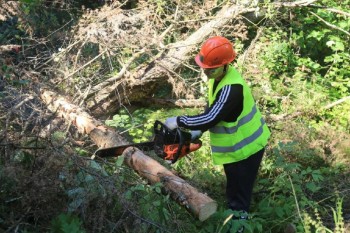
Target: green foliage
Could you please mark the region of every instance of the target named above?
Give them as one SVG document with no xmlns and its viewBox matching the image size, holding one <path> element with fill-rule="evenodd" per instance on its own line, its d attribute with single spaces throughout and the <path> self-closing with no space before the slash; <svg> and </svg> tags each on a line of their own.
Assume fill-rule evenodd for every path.
<svg viewBox="0 0 350 233">
<path fill-rule="evenodd" d="M 167 223 L 171 217 L 171 215 L 167 207 L 169 203 L 169 195 L 164 196 L 160 195 L 161 193 L 162 186 L 161 182 L 151 186 L 148 185 L 138 184 L 135 186 L 130 188 L 125 194 L 126 199 L 130 200 L 135 196 L 140 207 L 140 211 L 144 216 L 148 216 L 149 219 L 156 220 L 163 224 Z"/>
<path fill-rule="evenodd" d="M 181 232 L 197 232 L 196 226 L 188 220 L 194 218 L 187 212 L 183 212 L 183 208 L 171 199 L 169 195 L 164 193 L 164 189 L 161 183 L 157 183 L 153 185 L 137 184 L 129 188 L 124 194 L 125 198 L 136 205 L 138 210 L 133 216 L 143 219 L 142 223 L 135 229 L 140 232 L 158 232 L 169 231 L 173 232 L 176 229 Z"/>
<path fill-rule="evenodd" d="M 17 27 L 22 31 L 30 34 L 30 36 L 36 35 L 37 36 L 46 36 L 48 35 L 66 23 L 71 19 L 69 12 L 64 9 L 64 7 L 51 6 L 51 2 L 43 0 L 20 0 L 20 5 L 23 11 L 25 18 Z M 59 4 L 66 5 L 61 3 L 57 3 Z M 70 6 L 67 3 L 66 6 Z"/>
<path fill-rule="evenodd" d="M 315 219 L 312 218 L 309 214 L 305 212 L 303 215 L 303 222 L 305 233 L 319 232 L 324 233 L 343 233 L 345 232 L 344 221 L 342 210 L 342 199 L 338 198 L 336 204 L 336 209 L 332 208 L 333 214 L 334 226 L 335 224 L 334 230 L 332 230 L 324 225 L 324 224 L 320 216 L 318 209 L 314 209 Z"/>
<path fill-rule="evenodd" d="M 238 219 L 239 218 L 244 215 L 244 216 L 248 215 L 246 213 L 242 213 L 238 211 L 233 211 L 229 209 L 224 210 L 219 210 L 214 214 L 205 222 L 203 223 L 198 232 L 203 233 L 218 233 L 235 232 L 243 226 L 244 226 L 246 232 L 263 232 L 262 228 L 264 220 L 258 217 L 259 216 L 249 215 L 247 216 L 247 220 Z M 237 220 L 233 220 L 232 218 L 237 219 Z"/>
<path fill-rule="evenodd" d="M 285 38 L 287 36 L 286 32 L 281 31 L 277 31 L 268 36 L 269 40 L 271 40 L 268 48 L 263 56 L 264 66 L 269 69 L 272 73 L 272 78 L 283 78 L 284 75 L 288 77 L 292 75 L 297 64 L 297 61 L 295 53 L 288 40 L 287 42 Z M 267 38 L 263 38 L 264 41 Z"/>
<path fill-rule="evenodd" d="M 85 233 L 85 231 L 82 227 L 82 223 L 79 218 L 73 215 L 69 214 L 61 214 L 52 220 L 52 224 L 50 232 L 53 233 Z"/>
<path fill-rule="evenodd" d="M 306 161 L 312 159 L 315 155 L 306 151 L 300 151 L 300 155 L 297 152 L 295 143 L 280 143 L 278 147 L 274 149 L 273 154 L 265 158 L 261 168 L 261 176 L 258 180 L 255 189 L 255 193 L 267 192 L 254 206 L 254 213 L 261 218 L 269 222 L 269 225 L 263 225 L 263 232 L 278 232 L 283 231 L 284 225 L 291 223 L 296 225 L 297 229 L 303 229 L 305 223 L 300 218 L 303 211 L 312 208 L 322 210 L 323 214 L 328 209 L 323 207 L 313 197 L 321 195 L 323 188 L 322 184 L 329 173 L 330 169 L 316 164 L 314 168 L 297 162 L 293 162 L 288 159 L 288 154 L 298 157 L 303 154 L 307 156 Z"/>
<path fill-rule="evenodd" d="M 350 26 L 350 20 L 347 18 L 323 8 L 316 8 L 311 16 L 307 9 L 299 11 L 298 18 L 292 25 L 294 33 L 293 36 L 300 50 L 301 56 L 306 56 L 319 63 L 322 68 L 322 80 L 320 80 L 323 85 L 327 85 L 329 94 L 333 98 L 339 98 L 343 96 L 348 92 L 350 87 L 348 78 L 349 76 L 349 70 L 344 67 L 350 66 L 350 56 L 346 48 L 348 48 L 350 44 L 348 37 L 342 30 L 349 32 Z M 321 20 L 323 20 L 340 29 L 333 29 L 329 27 L 325 27 L 325 23 Z M 349 9 L 348 5 L 341 1 L 340 5 L 344 10 Z M 333 2 L 324 1 L 327 6 L 333 5 Z M 339 7 L 339 5 L 335 5 L 335 7 Z"/>
<path fill-rule="evenodd" d="M 14 70 L 12 66 L 8 66 L 4 64 L 1 65 L 0 76 L 1 74 L 4 78 L 4 82 L 5 81 L 10 85 L 16 87 L 20 87 L 27 86 L 30 82 L 29 80 L 25 79 L 20 79 L 14 76 Z M 1 43 L 1 39 L 0 41 Z"/>
<path fill-rule="evenodd" d="M 350 22 L 349 18 L 323 8 L 294 9 L 295 19 L 291 22 L 290 27 L 270 28 L 268 26 L 264 32 L 264 36 L 260 38 L 261 43 L 269 45 L 263 47 L 260 57 L 262 61 L 262 69 L 267 70 L 274 93 L 272 94 L 281 98 L 271 98 L 271 93 L 264 98 L 268 101 L 268 105 L 273 113 L 284 113 L 291 114 L 294 112 L 304 112 L 304 117 L 317 115 L 316 124 L 324 120 L 338 128 L 348 128 L 349 123 L 349 119 L 340 113 L 347 111 L 348 105 L 344 104 L 333 110 L 323 111 L 323 107 L 327 105 L 330 101 L 335 101 L 348 95 L 350 88 L 349 74 L 350 56 L 346 48 L 350 46 L 348 36 L 341 30 L 349 31 L 350 26 Z M 340 5 L 344 11 L 350 7 L 341 1 Z M 339 29 L 328 27 L 325 22 L 332 24 Z M 328 1 L 324 1 L 327 6 L 332 5 Z M 342 119 L 338 121 L 338 116 Z"/>
<path fill-rule="evenodd" d="M 106 120 L 106 125 L 112 126 L 116 127 L 119 131 L 123 133 L 128 133 L 125 136 L 134 142 L 142 142 L 146 141 L 151 140 L 153 134 L 153 130 L 154 122 L 157 120 L 164 122 L 167 117 L 175 116 L 184 114 L 189 115 L 197 113 L 200 110 L 196 109 L 154 109 L 156 108 L 151 109 L 141 108 L 136 110 L 132 113 L 128 112 L 126 109 L 122 109 L 118 114 L 113 116 L 112 120 Z"/>
<path fill-rule="evenodd" d="M 103 185 L 100 184 L 99 177 L 95 176 L 84 170 L 80 170 L 74 178 L 74 186 L 67 190 L 67 196 L 69 197 L 70 201 L 68 205 L 68 211 L 73 212 L 81 208 L 86 208 L 89 201 L 96 199 L 97 200 L 106 196 L 107 192 Z M 95 161 L 89 161 L 89 168 L 96 172 L 102 176 L 107 177 L 108 175 L 104 168 Z M 65 178 L 63 174 L 60 179 L 64 181 L 66 177 Z"/>
</svg>

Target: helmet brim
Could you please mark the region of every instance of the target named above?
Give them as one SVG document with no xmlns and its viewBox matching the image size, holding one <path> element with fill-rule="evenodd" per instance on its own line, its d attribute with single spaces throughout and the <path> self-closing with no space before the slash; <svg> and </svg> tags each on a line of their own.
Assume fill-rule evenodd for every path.
<svg viewBox="0 0 350 233">
<path fill-rule="evenodd" d="M 201 62 L 199 53 L 195 58 L 195 60 L 196 64 L 202 68 L 206 69 L 215 68 L 222 66 L 224 66 L 220 64 L 215 66 L 209 66 Z"/>
</svg>

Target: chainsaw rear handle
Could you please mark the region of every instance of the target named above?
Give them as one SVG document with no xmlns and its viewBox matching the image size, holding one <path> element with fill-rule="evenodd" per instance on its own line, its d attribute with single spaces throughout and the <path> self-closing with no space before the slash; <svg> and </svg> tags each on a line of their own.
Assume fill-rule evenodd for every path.
<svg viewBox="0 0 350 233">
<path fill-rule="evenodd" d="M 177 161 L 182 151 L 182 148 L 184 144 L 185 143 L 184 138 L 182 134 L 182 130 L 181 132 L 180 128 L 176 128 L 177 133 L 179 137 L 179 142 L 180 140 L 178 150 L 173 160 L 171 161 L 173 165 L 176 161 Z"/>
</svg>

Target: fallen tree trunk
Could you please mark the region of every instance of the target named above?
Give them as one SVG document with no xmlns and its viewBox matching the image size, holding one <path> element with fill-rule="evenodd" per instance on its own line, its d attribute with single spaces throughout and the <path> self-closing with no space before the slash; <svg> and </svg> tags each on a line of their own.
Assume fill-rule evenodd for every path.
<svg viewBox="0 0 350 233">
<path fill-rule="evenodd" d="M 107 147 L 111 147 L 120 144 L 124 144 L 128 142 L 119 135 L 111 128 L 106 126 L 100 121 L 95 119 L 91 116 L 85 111 L 81 108 L 77 106 L 72 104 L 65 98 L 50 90 L 46 87 L 40 87 L 40 95 L 41 99 L 45 102 L 49 110 L 53 112 L 57 113 L 57 115 L 65 119 L 66 122 L 73 125 L 77 128 L 80 133 L 89 135 L 89 136 L 94 142 L 97 146 L 102 148 Z"/>
<path fill-rule="evenodd" d="M 124 163 L 150 182 L 152 184 L 160 182 L 164 185 L 165 189 L 175 201 L 182 205 L 201 221 L 205 220 L 215 213 L 217 208 L 217 203 L 206 195 L 201 193 L 182 179 L 176 176 L 171 172 L 156 161 L 150 157 L 144 154 L 136 148 L 130 147 L 124 152 L 125 158 Z M 47 88 L 40 88 L 40 96 L 50 110 L 66 120 L 70 124 L 76 126 L 80 133 L 88 134 L 95 144 L 101 148 L 113 146 L 128 143 L 111 128 L 107 127 L 101 122 L 93 118 L 83 109 L 75 105 L 71 104 L 68 100 Z"/>
<path fill-rule="evenodd" d="M 132 74 L 128 80 L 124 79 L 118 81 L 108 87 L 98 91 L 92 99 L 87 103 L 87 107 L 91 110 L 94 115 L 98 116 L 114 112 L 119 108 L 119 104 L 123 104 L 131 102 L 135 100 L 141 100 L 146 97 L 152 96 L 155 89 L 159 87 L 159 83 L 161 83 L 168 79 L 167 75 L 173 75 L 175 71 L 183 62 L 187 60 L 190 53 L 194 48 L 211 34 L 215 30 L 225 25 L 228 21 L 237 16 L 244 13 L 256 11 L 256 8 L 249 8 L 239 5 L 235 5 L 228 8 L 224 8 L 216 14 L 219 16 L 204 25 L 185 40 L 167 46 L 168 52 L 165 54 L 165 50 L 162 50 L 164 54 L 159 55 L 158 58 L 149 65 Z"/>
<path fill-rule="evenodd" d="M 134 101 L 139 101 L 147 97 L 152 96 L 155 89 L 159 87 L 159 83 L 163 83 L 170 76 L 176 76 L 176 70 L 182 63 L 188 59 L 194 49 L 216 30 L 221 28 L 226 25 L 229 21 L 241 15 L 250 14 L 254 12 L 264 12 L 264 9 L 260 9 L 258 6 L 238 5 L 232 5 L 217 12 L 217 17 L 205 24 L 185 40 L 168 45 L 165 49 L 161 49 L 155 60 L 148 65 L 135 72 L 128 77 L 121 78 L 107 87 L 100 90 L 88 101 L 87 106 L 95 116 L 99 116 L 115 112 L 119 109 L 119 107 Z M 279 2 L 271 3 L 271 6 L 278 8 L 287 8 L 307 6 L 315 2 L 317 0 L 301 0 L 294 2 Z"/>
<path fill-rule="evenodd" d="M 212 214 L 216 212 L 217 207 L 217 203 L 205 194 L 201 193 L 196 189 L 190 185 L 184 180 L 175 175 L 163 166 L 156 161 L 152 159 L 148 156 L 144 154 L 139 150 L 135 148 L 131 147 L 126 149 L 123 154 L 125 157 L 124 163 L 135 170 L 141 176 L 147 179 L 152 184 L 160 182 L 162 183 L 164 187 L 166 192 L 170 193 L 170 196 L 179 203 L 184 206 L 192 213 L 197 216 L 200 221 L 203 221 L 210 217 Z"/>
</svg>

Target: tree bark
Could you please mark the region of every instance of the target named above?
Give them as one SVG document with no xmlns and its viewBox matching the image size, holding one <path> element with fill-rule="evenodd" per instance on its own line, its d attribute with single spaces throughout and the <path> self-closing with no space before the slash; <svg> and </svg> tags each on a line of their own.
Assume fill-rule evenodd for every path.
<svg viewBox="0 0 350 233">
<path fill-rule="evenodd" d="M 150 157 L 144 154 L 138 149 L 130 146 L 123 154 L 125 157 L 124 163 L 150 182 L 152 184 L 160 182 L 164 185 L 165 189 L 175 201 L 182 205 L 201 221 L 205 220 L 215 213 L 217 208 L 217 203 L 206 195 L 201 193 L 196 189 L 190 185 L 184 180 L 176 176 L 171 172 L 156 161 Z M 40 88 L 40 96 L 50 110 L 66 120 L 69 123 L 77 127 L 80 133 L 88 134 L 95 144 L 101 148 L 114 146 L 123 144 L 127 144 L 127 141 L 119 135 L 118 135 L 116 131 L 90 116 L 85 110 L 68 102 L 68 100 L 44 87 Z"/>
<path fill-rule="evenodd" d="M 217 13 L 217 17 L 205 24 L 185 40 L 170 44 L 158 54 L 156 59 L 148 65 L 131 74 L 129 77 L 120 77 L 113 83 L 110 86 L 97 91 L 95 95 L 91 97 L 87 103 L 87 107 L 92 111 L 93 115 L 98 116 L 116 112 L 120 106 L 127 105 L 134 101 L 139 101 L 145 98 L 153 95 L 155 89 L 159 88 L 159 84 L 167 80 L 169 75 L 176 75 L 176 71 L 183 62 L 187 60 L 194 49 L 216 30 L 222 28 L 229 21 L 237 16 L 255 12 L 264 12 L 258 6 L 240 5 L 231 5 L 233 6 L 223 8 Z M 278 8 L 290 8 L 308 6 L 318 0 L 301 0 L 293 2 L 279 2 L 271 3 L 272 6 Z"/>
<path fill-rule="evenodd" d="M 235 5 L 228 8 L 224 8 L 217 13 L 218 17 L 212 20 L 204 25 L 185 40 L 168 45 L 166 50 L 163 50 L 163 54 L 159 55 L 157 59 L 149 65 L 132 74 L 128 80 L 125 78 L 117 81 L 113 84 L 97 92 L 87 104 L 87 107 L 92 111 L 93 115 L 100 116 L 117 111 L 120 105 L 124 105 L 136 100 L 136 101 L 151 96 L 156 88 L 159 87 L 159 83 L 161 83 L 168 79 L 167 75 L 170 74 L 175 73 L 177 68 L 183 63 L 181 62 L 188 60 L 188 57 L 195 47 L 205 39 L 218 28 L 220 28 L 225 25 L 228 21 L 237 16 L 249 12 L 254 12 L 257 8 L 249 8 L 239 5 Z"/>
<path fill-rule="evenodd" d="M 121 144 L 127 143 L 127 141 L 115 132 L 113 128 L 105 126 L 101 121 L 95 119 L 91 116 L 83 109 L 77 106 L 70 103 L 67 99 L 60 95 L 50 90 L 46 87 L 40 87 L 40 95 L 42 99 L 46 104 L 49 110 L 56 113 L 59 116 L 65 119 L 66 122 L 73 125 L 77 128 L 80 133 L 89 135 L 90 138 L 94 141 L 97 146 L 101 148 L 110 147 Z"/>
<path fill-rule="evenodd" d="M 205 194 L 201 193 L 196 189 L 190 185 L 184 180 L 176 176 L 171 172 L 163 166 L 156 161 L 147 156 L 138 149 L 131 147 L 126 149 L 123 154 L 125 157 L 124 163 L 135 170 L 141 176 L 147 179 L 152 184 L 160 182 L 162 183 L 164 187 L 166 192 L 169 193 L 172 198 L 182 205 L 189 211 L 194 215 L 197 216 L 200 221 L 204 221 L 216 212 L 217 207 L 217 203 Z"/>
</svg>

